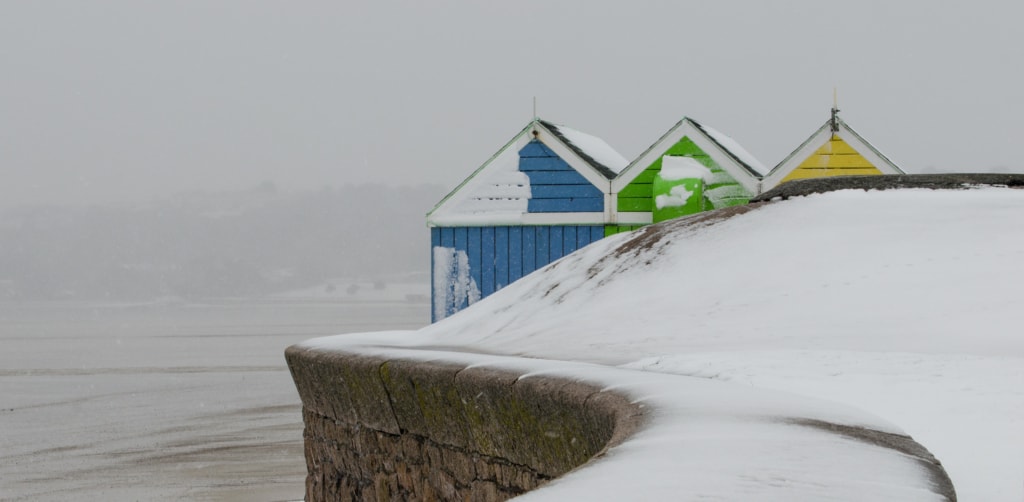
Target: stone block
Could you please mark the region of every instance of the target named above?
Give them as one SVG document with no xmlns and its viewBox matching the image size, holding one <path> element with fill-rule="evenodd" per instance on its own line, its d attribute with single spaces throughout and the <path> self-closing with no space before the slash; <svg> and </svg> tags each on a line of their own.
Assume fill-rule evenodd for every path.
<svg viewBox="0 0 1024 502">
<path fill-rule="evenodd" d="M 473 461 L 470 455 L 463 451 L 447 448 L 442 450 L 442 465 L 445 470 L 450 473 L 461 486 L 469 486 L 476 478 L 476 474 Z"/>
<path fill-rule="evenodd" d="M 439 469 L 431 469 L 428 474 L 428 483 L 434 490 L 440 500 L 455 500 L 457 493 L 455 480 L 451 475 L 444 471 Z"/>
<path fill-rule="evenodd" d="M 292 345 L 286 351 L 286 359 L 304 406 L 322 415 L 351 424 L 359 423 L 380 431 L 396 434 L 400 432 L 387 392 L 379 375 L 379 369 L 386 361 L 381 358 L 310 349 Z"/>
<path fill-rule="evenodd" d="M 509 372 L 486 368 L 467 368 L 456 376 L 456 385 L 464 407 L 464 414 L 471 441 L 470 449 L 484 455 L 500 458 L 507 458 L 511 453 L 514 457 L 521 448 L 519 438 L 523 434 L 524 420 L 529 421 L 529 417 L 524 414 L 522 409 L 510 400 L 512 386 L 518 375 Z"/>
<path fill-rule="evenodd" d="M 459 365 L 434 363 L 428 364 L 412 361 L 392 360 L 381 366 L 380 376 L 392 400 L 392 408 L 398 424 L 402 431 L 425 437 L 430 437 L 433 442 L 464 448 L 469 444 L 463 411 L 464 406 L 457 391 L 454 381 L 456 375 L 463 367 Z"/>
<path fill-rule="evenodd" d="M 470 502 L 494 502 L 506 499 L 508 497 L 502 497 L 495 483 L 488 481 L 476 481 L 471 485 L 470 499 L 469 497 Z"/>
</svg>

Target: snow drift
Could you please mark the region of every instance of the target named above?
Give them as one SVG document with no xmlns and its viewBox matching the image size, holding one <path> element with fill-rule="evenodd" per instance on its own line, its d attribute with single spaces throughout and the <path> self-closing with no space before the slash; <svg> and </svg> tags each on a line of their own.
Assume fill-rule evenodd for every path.
<svg viewBox="0 0 1024 502">
<path fill-rule="evenodd" d="M 389 346 L 455 347 L 460 350 L 582 362 L 716 381 L 728 388 L 751 388 L 812 398 L 849 417 L 865 412 L 918 440 L 943 462 L 963 500 L 1020 500 L 1024 495 L 1024 338 L 1019 335 L 1024 313 L 1017 305 L 1024 278 L 1024 190 L 986 187 L 961 190 L 840 191 L 734 208 L 667 222 L 599 241 L 507 287 L 457 315 L 419 331 L 386 337 Z M 692 481 L 718 480 L 716 496 L 742 498 L 758 492 L 743 488 L 750 479 L 715 475 L 697 460 L 685 477 Z M 664 436 L 622 445 L 624 452 L 664 443 Z M 882 464 L 857 466 L 875 472 L 880 480 L 889 475 Z M 813 470 L 816 463 L 806 458 L 790 466 Z M 752 484 L 763 487 L 792 480 L 763 479 Z M 743 472 L 743 458 L 734 458 L 731 472 Z M 673 398 L 659 394 L 659 404 L 669 409 Z M 734 404 L 727 392 L 715 392 L 719 400 Z M 369 337 L 343 343 L 380 343 Z M 598 483 L 601 475 L 590 473 L 589 482 Z M 682 441 L 677 452 L 695 445 Z M 722 405 L 709 397 L 704 406 Z"/>
</svg>

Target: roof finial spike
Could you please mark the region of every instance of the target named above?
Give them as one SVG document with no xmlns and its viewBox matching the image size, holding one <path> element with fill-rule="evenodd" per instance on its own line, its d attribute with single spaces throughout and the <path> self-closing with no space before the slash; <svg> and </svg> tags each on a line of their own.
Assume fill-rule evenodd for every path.
<svg viewBox="0 0 1024 502">
<path fill-rule="evenodd" d="M 838 116 L 839 111 L 838 106 L 837 91 L 837 87 L 834 87 L 833 92 L 833 106 L 831 110 L 831 114 L 830 127 L 833 134 L 839 131 Z"/>
<path fill-rule="evenodd" d="M 533 120 L 538 120 L 537 107 L 537 100 L 536 96 L 533 96 Z"/>
</svg>

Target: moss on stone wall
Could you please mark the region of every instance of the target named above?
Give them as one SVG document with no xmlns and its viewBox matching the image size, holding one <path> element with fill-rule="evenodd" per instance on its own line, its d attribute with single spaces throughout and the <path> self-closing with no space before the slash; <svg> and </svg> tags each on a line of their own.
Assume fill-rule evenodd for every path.
<svg viewBox="0 0 1024 502">
<path fill-rule="evenodd" d="M 639 422 L 640 410 L 625 399 L 580 382 L 542 377 L 521 378 L 516 373 L 442 363 L 385 359 L 291 347 L 285 354 L 304 405 L 308 500 L 413 500 L 502 500 L 526 491 L 585 463 L 614 441 L 621 441 Z"/>
</svg>

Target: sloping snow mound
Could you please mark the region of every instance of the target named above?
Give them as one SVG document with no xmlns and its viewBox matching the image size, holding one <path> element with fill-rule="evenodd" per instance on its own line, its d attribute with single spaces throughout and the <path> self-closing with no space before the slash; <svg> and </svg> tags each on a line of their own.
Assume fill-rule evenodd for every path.
<svg viewBox="0 0 1024 502">
<path fill-rule="evenodd" d="M 935 454 L 951 476 L 961 500 L 1024 500 L 1024 313 L 1019 304 L 1024 287 L 1024 190 L 985 187 L 962 190 L 907 189 L 880 191 L 845 190 L 735 208 L 672 221 L 599 241 L 513 284 L 459 314 L 415 333 L 409 341 L 521 356 L 592 362 L 710 379 L 841 402 L 892 421 Z"/>
<path fill-rule="evenodd" d="M 761 205 L 729 218 L 711 222 L 676 220 L 600 241 L 504 289 L 465 312 L 422 330 L 443 336 L 445 342 L 522 355 L 621 362 L 656 353 L 730 348 L 754 349 L 807 348 L 997 355 L 1021 352 L 1021 338 L 1012 327 L 1024 325 L 1024 310 L 1017 307 L 1024 282 L 1024 190 L 986 188 L 969 190 L 839 191 Z"/>
</svg>

